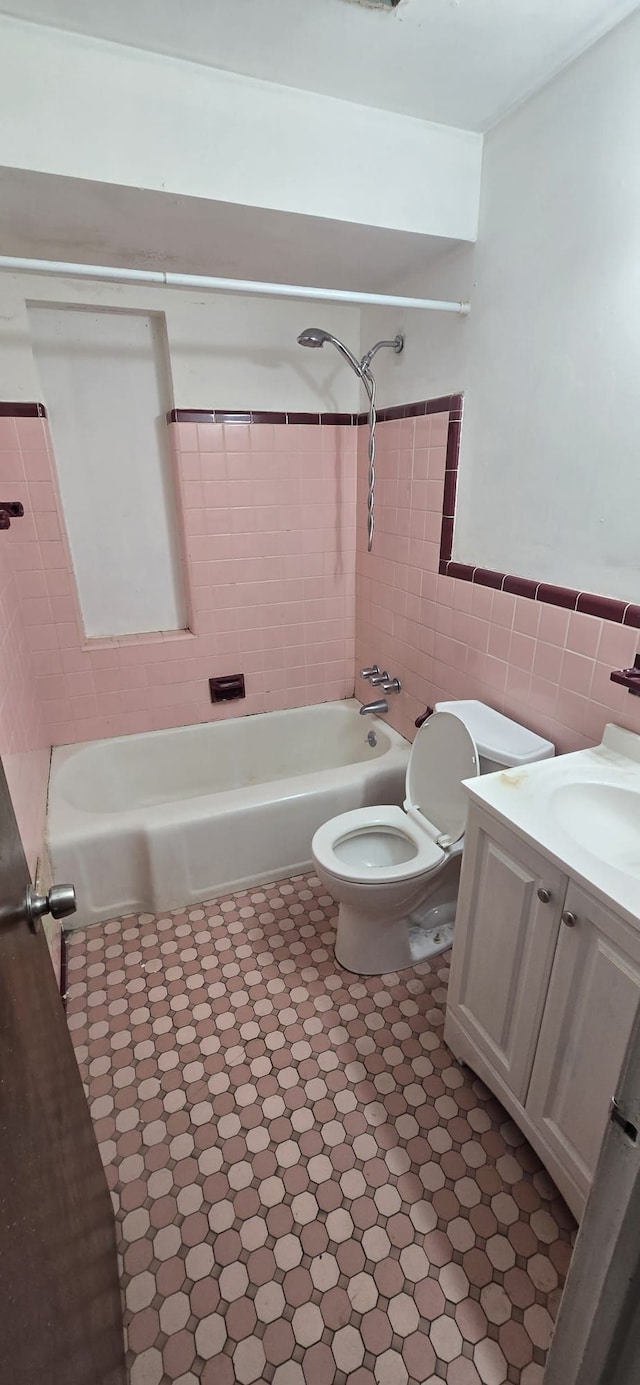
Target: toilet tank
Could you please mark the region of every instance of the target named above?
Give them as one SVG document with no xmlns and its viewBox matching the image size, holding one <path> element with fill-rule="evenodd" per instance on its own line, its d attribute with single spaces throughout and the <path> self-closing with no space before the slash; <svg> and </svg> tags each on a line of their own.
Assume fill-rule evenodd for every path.
<svg viewBox="0 0 640 1385">
<path fill-rule="evenodd" d="M 553 757 L 555 753 L 555 745 L 478 700 L 437 702 L 434 710 L 448 712 L 462 720 L 475 742 L 480 756 L 480 772 L 484 774 Z"/>
</svg>

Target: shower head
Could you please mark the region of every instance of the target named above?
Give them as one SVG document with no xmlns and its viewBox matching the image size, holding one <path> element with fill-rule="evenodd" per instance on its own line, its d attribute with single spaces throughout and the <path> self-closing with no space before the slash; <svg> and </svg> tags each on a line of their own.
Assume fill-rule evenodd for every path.
<svg viewBox="0 0 640 1385">
<path fill-rule="evenodd" d="M 331 334 L 319 328 L 312 327 L 306 329 L 300 333 L 297 339 L 298 344 L 305 347 L 316 348 L 323 347 L 326 341 L 331 341 Z"/>
<path fill-rule="evenodd" d="M 326 330 L 316 327 L 311 327 L 304 330 L 297 339 L 299 345 L 312 348 L 322 347 L 328 342 L 336 348 L 344 357 L 358 376 L 364 381 L 365 377 L 361 364 L 345 344 L 338 338 Z"/>
<path fill-rule="evenodd" d="M 391 348 L 396 354 L 402 352 L 404 345 L 404 338 L 400 333 L 392 340 L 383 340 L 376 343 L 359 361 L 342 341 L 326 330 L 316 327 L 305 328 L 299 335 L 297 341 L 299 345 L 311 348 L 321 348 L 328 342 L 334 346 L 343 356 L 368 389 L 371 362 L 376 353 L 383 347 Z"/>
</svg>

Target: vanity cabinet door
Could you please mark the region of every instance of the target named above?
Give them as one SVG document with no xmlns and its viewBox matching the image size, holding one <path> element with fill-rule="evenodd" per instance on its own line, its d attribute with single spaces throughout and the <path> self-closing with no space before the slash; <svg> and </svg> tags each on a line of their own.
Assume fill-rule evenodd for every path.
<svg viewBox="0 0 640 1385">
<path fill-rule="evenodd" d="M 567 880 L 558 868 L 472 804 L 465 842 L 463 865 L 456 922 L 448 1005 L 450 1043 L 455 1053 L 455 1025 L 459 1025 L 475 1051 L 479 1051 L 512 1094 L 523 1104 L 527 1091 L 560 922 Z"/>
<path fill-rule="evenodd" d="M 569 886 L 525 1109 L 544 1140 L 586 1198 L 594 1173 L 608 1117 L 609 1104 L 617 1088 L 621 1067 L 640 1000 L 640 933 L 573 883 Z"/>
</svg>

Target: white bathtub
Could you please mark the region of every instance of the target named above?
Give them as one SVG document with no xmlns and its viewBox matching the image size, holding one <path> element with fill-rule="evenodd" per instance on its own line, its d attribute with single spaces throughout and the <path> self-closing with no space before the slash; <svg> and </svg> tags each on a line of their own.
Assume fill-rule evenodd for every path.
<svg viewBox="0 0 640 1385">
<path fill-rule="evenodd" d="M 225 720 L 221 722 L 131 736 L 54 749 L 49 794 L 48 843 L 55 879 L 75 883 L 80 907 L 73 921 L 79 927 L 123 913 L 172 909 L 310 867 L 312 834 L 325 820 L 357 806 L 402 802 L 409 743 L 376 717 L 361 718 L 356 700 Z M 374 729 L 378 744 L 370 748 L 366 735 Z"/>
</svg>

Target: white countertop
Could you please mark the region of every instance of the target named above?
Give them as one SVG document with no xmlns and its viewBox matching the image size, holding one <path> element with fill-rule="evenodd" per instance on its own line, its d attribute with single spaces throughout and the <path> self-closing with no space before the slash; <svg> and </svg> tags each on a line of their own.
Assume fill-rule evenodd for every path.
<svg viewBox="0 0 640 1385">
<path fill-rule="evenodd" d="M 606 726 L 601 746 L 464 781 L 470 797 L 548 857 L 599 898 L 622 914 L 633 925 L 640 928 L 640 736 L 611 725 Z"/>
</svg>

